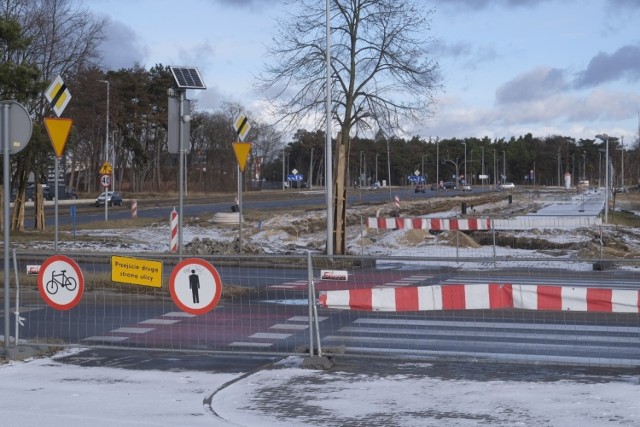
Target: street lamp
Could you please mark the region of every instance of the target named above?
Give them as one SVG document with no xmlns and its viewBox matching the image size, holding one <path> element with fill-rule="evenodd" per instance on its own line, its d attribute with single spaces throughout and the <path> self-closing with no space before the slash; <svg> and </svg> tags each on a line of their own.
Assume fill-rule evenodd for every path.
<svg viewBox="0 0 640 427">
<path fill-rule="evenodd" d="M 466 142 L 463 142 L 464 148 L 464 181 L 463 185 L 466 186 L 468 181 L 467 180 L 467 149 L 466 151 L 467 146 Z"/>
<path fill-rule="evenodd" d="M 423 178 L 424 179 L 425 179 L 425 185 L 426 183 L 426 179 L 424 177 L 425 177 L 424 172 L 424 165 L 425 157 L 427 157 L 427 154 L 423 154 L 421 160 L 421 174 Z"/>
<path fill-rule="evenodd" d="M 481 149 L 481 171 L 482 175 L 481 182 L 482 188 L 484 188 L 485 174 L 484 154 L 484 146 L 482 146 Z"/>
<path fill-rule="evenodd" d="M 607 134 L 599 134 L 595 137 L 602 140 L 605 142 L 605 223 L 608 223 L 608 211 L 609 189 L 609 138 Z"/>
<path fill-rule="evenodd" d="M 110 85 L 108 80 L 99 80 L 97 82 L 106 83 L 107 92 L 106 105 L 106 118 L 105 141 L 104 152 L 105 162 L 109 161 L 108 151 L 109 137 L 109 97 L 110 99 L 109 93 Z M 108 192 L 109 188 L 108 185 L 105 189 L 105 221 L 109 220 L 108 219 Z"/>
<path fill-rule="evenodd" d="M 624 137 L 621 137 L 621 148 L 620 146 L 621 152 L 621 191 L 625 192 L 624 172 Z"/>
<path fill-rule="evenodd" d="M 375 159 L 375 171 L 376 183 L 380 182 L 379 181 L 378 176 L 378 158 L 379 154 L 376 154 Z"/>
</svg>

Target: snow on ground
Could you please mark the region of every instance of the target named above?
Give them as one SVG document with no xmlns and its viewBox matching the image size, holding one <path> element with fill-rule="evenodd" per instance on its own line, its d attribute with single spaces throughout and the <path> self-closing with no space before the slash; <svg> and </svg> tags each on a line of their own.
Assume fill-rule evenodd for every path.
<svg viewBox="0 0 640 427">
<path fill-rule="evenodd" d="M 250 375 L 181 370 L 178 361 L 172 371 L 140 370 L 104 367 L 86 367 L 62 363 L 54 358 L 40 358 L 0 365 L 0 418 L 6 426 L 87 426 L 97 427 L 128 426 L 233 426 L 237 427 L 324 426 L 410 427 L 415 426 L 574 426 L 587 427 L 640 425 L 640 377 L 637 372 L 607 372 L 592 374 L 534 367 L 511 370 L 505 366 L 486 373 L 492 367 L 472 366 L 436 366 L 425 363 L 401 363 L 388 370 L 366 367 L 356 370 L 315 371 L 301 368 L 301 358 L 290 357 L 270 369 L 261 370 Z M 81 351 L 77 349 L 65 352 L 61 356 Z"/>
<path fill-rule="evenodd" d="M 514 247 L 507 239 L 494 245 L 479 245 L 454 233 L 434 234 L 418 230 L 383 230 L 369 229 L 357 223 L 347 228 L 347 252 L 352 255 L 437 258 L 450 258 L 452 261 L 441 261 L 440 265 L 449 265 L 464 268 L 494 268 L 495 264 L 485 259 L 492 259 L 515 267 L 517 259 L 530 259 L 516 264 L 521 267 L 538 266 L 541 261 L 548 267 L 585 271 L 593 270 L 593 262 L 566 262 L 576 259 L 622 258 L 640 252 L 640 229 L 624 228 L 623 232 L 614 226 L 569 229 L 534 229 L 523 231 L 499 232 L 500 236 L 519 241 Z M 290 254 L 323 253 L 326 239 L 325 220 L 326 210 L 281 213 L 259 221 L 245 221 L 243 228 L 243 244 L 255 248 L 266 254 Z M 165 253 L 169 251 L 170 231 L 168 222 L 130 229 L 103 229 L 77 230 L 75 240 L 70 232 L 59 243 L 60 251 L 116 251 Z M 543 197 L 524 194 L 512 206 L 500 201 L 472 206 L 473 211 L 479 216 L 526 214 L 522 208 L 533 210 L 551 207 L 556 203 L 564 205 L 581 203 L 581 197 L 552 193 Z M 189 243 L 198 239 L 226 243 L 230 249 L 238 238 L 237 226 L 215 223 L 210 218 L 194 218 L 183 225 L 183 240 L 188 254 Z M 364 206 L 349 209 L 347 214 L 363 223 L 368 216 L 385 215 L 386 207 Z M 432 212 L 428 204 L 413 210 L 424 213 L 415 216 L 447 218 L 458 215 L 457 211 L 449 210 Z M 30 242 L 30 249 L 41 250 L 53 249 L 53 242 Z M 478 262 L 459 262 L 460 258 L 479 258 Z M 562 248 L 545 247 L 544 241 Z M 428 199 L 414 204 L 429 203 Z M 619 268 L 632 268 L 622 264 Z M 601 241 L 607 242 L 603 247 Z"/>
</svg>

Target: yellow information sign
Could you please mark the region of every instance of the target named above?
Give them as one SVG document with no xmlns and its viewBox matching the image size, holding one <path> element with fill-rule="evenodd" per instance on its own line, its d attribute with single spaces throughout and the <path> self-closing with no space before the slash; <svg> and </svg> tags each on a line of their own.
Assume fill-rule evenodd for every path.
<svg viewBox="0 0 640 427">
<path fill-rule="evenodd" d="M 111 256 L 111 269 L 112 275 L 111 280 L 114 282 L 124 283 L 161 288 L 162 286 L 162 276 L 163 266 L 162 261 L 135 258 L 118 256 Z"/>
<path fill-rule="evenodd" d="M 240 170 L 244 172 L 248 156 L 251 150 L 251 143 L 238 142 L 234 142 L 233 147 Z"/>
<path fill-rule="evenodd" d="M 45 126 L 57 157 L 60 158 L 64 150 L 65 145 L 73 123 L 72 119 L 66 118 L 44 118 Z"/>
</svg>

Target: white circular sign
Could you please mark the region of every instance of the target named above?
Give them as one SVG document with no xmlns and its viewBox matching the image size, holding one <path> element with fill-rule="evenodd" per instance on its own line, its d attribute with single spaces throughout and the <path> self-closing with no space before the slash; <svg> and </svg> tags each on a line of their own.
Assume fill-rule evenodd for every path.
<svg viewBox="0 0 640 427">
<path fill-rule="evenodd" d="M 185 312 L 196 315 L 205 314 L 217 305 L 221 296 L 222 290 L 222 285 L 220 277 L 216 269 L 210 264 L 202 259 L 194 258 L 188 258 L 179 263 L 172 271 L 169 283 L 171 296 L 175 304 Z"/>
<path fill-rule="evenodd" d="M 111 184 L 111 176 L 109 175 L 101 175 L 100 180 L 102 186 L 106 188 L 110 186 Z"/>
<path fill-rule="evenodd" d="M 68 310 L 76 306 L 80 301 L 82 297 L 84 289 L 84 280 L 82 272 L 75 261 L 63 255 L 54 255 L 46 260 L 40 267 L 38 275 L 38 287 L 41 295 L 48 305 L 59 310 Z"/>
</svg>

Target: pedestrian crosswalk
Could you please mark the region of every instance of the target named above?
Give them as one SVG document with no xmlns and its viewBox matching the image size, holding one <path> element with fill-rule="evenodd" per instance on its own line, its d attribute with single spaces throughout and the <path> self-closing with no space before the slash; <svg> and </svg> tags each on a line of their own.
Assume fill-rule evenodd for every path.
<svg viewBox="0 0 640 427">
<path fill-rule="evenodd" d="M 374 285 L 372 287 L 397 287 L 410 286 L 426 282 L 435 276 L 430 275 L 414 275 L 405 277 L 395 280 Z M 304 279 L 289 281 L 269 286 L 269 289 L 276 290 L 292 290 L 303 291 L 308 289 L 308 280 Z M 352 282 L 351 286 L 357 282 Z M 349 286 L 345 283 L 345 287 Z"/>
<path fill-rule="evenodd" d="M 460 358 L 499 360 L 516 362 L 520 361 L 548 363 L 564 363 L 609 366 L 640 366 L 640 355 L 637 351 L 640 345 L 640 327 L 618 326 L 599 326 L 591 324 L 541 323 L 519 321 L 494 321 L 478 319 L 465 320 L 421 319 L 406 317 L 383 318 L 379 317 L 360 317 L 322 338 L 322 345 L 326 348 L 339 347 L 345 354 L 362 355 L 391 355 L 418 356 L 428 358 Z"/>
</svg>

